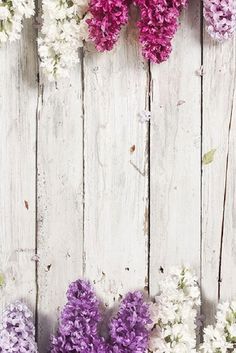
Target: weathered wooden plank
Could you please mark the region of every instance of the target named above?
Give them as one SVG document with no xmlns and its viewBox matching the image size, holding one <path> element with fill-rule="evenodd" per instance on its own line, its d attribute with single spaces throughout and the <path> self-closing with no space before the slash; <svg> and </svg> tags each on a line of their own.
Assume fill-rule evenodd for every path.
<svg viewBox="0 0 236 353">
<path fill-rule="evenodd" d="M 197 72 L 201 67 L 200 14 L 199 3 L 193 1 L 183 15 L 181 21 L 182 25 L 178 32 L 174 41 L 174 48 L 170 59 L 165 63 L 152 66 L 152 95 L 151 140 L 150 193 L 150 288 L 152 295 L 158 291 L 158 283 L 159 269 L 183 264 L 193 266 L 198 273 L 200 269 L 200 182 L 201 114 L 201 79 Z"/>
<path fill-rule="evenodd" d="M 100 54 L 86 52 L 85 60 L 85 194 L 85 244 L 84 249 L 85 267 L 84 272 L 86 277 L 95 282 L 97 290 L 107 305 L 110 305 L 128 290 L 136 288 L 143 288 L 147 283 L 148 208 L 148 124 L 140 122 L 139 114 L 146 108 L 146 91 L 148 83 L 147 69 L 139 58 L 139 50 L 133 38 L 133 30 L 128 31 L 126 31 L 113 52 Z"/>
<path fill-rule="evenodd" d="M 221 281 L 220 286 L 220 299 L 227 300 L 236 299 L 236 286 L 234 278 L 235 278 L 236 264 L 236 241 L 235 237 L 236 227 L 236 209 L 235 205 L 236 199 L 236 182 L 235 178 L 236 174 L 236 157 L 235 153 L 236 147 L 236 74 L 236 65 L 235 62 L 232 66 L 233 90 L 229 99 L 231 99 L 231 111 L 229 120 L 228 141 L 228 145 L 226 169 L 225 181 L 226 181 L 225 189 L 224 208 L 224 220 L 223 224 L 221 261 L 220 276 Z M 236 45 L 234 48 L 234 57 Z"/>
<path fill-rule="evenodd" d="M 6 304 L 16 299 L 26 300 L 33 310 L 36 296 L 35 275 L 35 263 L 32 259 L 35 252 L 35 145 L 36 137 L 35 130 L 37 98 L 37 60 L 36 55 L 35 32 L 32 26 L 32 21 L 28 21 L 25 25 L 21 41 L 10 44 L 2 45 L 0 49 L 0 142 L 0 229 L 0 270 L 5 277 L 5 287 L 0 293 L 1 308 Z"/>
<path fill-rule="evenodd" d="M 81 74 L 79 65 L 71 74 L 70 81 L 59 82 L 56 87 L 52 84 L 45 83 L 41 88 L 41 106 L 38 113 L 38 156 L 37 161 L 38 173 L 37 177 L 38 213 L 38 223 L 37 236 L 39 260 L 38 273 L 38 332 L 39 350 L 46 353 L 49 343 L 49 336 L 57 326 L 58 313 L 65 302 L 65 295 L 69 282 L 78 278 L 82 272 L 83 224 L 83 130 Z"/>
<path fill-rule="evenodd" d="M 203 310 L 207 317 L 207 321 L 212 321 L 215 311 L 215 305 L 222 293 L 222 298 L 230 297 L 233 293 L 236 297 L 236 288 L 232 279 L 233 271 L 235 271 L 235 239 L 234 232 L 235 228 L 234 221 L 234 198 L 235 194 L 234 179 L 235 163 L 233 154 L 235 137 L 235 72 L 236 68 L 235 55 L 235 42 L 232 40 L 222 45 L 213 43 L 206 33 L 204 43 L 203 57 L 204 65 L 203 88 L 203 155 L 214 149 L 216 150 L 212 162 L 203 166 L 202 185 L 203 190 L 202 211 L 202 227 L 203 231 L 202 248 L 202 285 L 204 297 Z"/>
</svg>

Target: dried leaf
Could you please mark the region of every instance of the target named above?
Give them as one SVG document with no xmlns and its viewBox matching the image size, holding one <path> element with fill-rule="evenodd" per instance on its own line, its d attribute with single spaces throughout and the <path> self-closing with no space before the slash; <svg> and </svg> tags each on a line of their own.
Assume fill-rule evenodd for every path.
<svg viewBox="0 0 236 353">
<path fill-rule="evenodd" d="M 136 147 L 137 146 L 133 145 L 130 147 L 130 153 L 133 153 L 135 151 Z"/>
<path fill-rule="evenodd" d="M 0 288 L 4 286 L 5 282 L 5 279 L 3 274 L 1 272 L 0 275 Z"/>
<path fill-rule="evenodd" d="M 213 162 L 215 153 L 216 151 L 216 149 L 213 149 L 204 154 L 203 159 L 203 161 L 202 161 L 204 165 L 207 165 Z"/>
</svg>

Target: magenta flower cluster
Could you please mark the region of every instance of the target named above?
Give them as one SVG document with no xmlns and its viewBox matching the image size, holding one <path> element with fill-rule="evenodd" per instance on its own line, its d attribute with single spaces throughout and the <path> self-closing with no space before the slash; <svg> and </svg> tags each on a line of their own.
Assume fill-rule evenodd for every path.
<svg viewBox="0 0 236 353">
<path fill-rule="evenodd" d="M 1 320 L 0 327 L 0 353 L 37 353 L 37 346 L 35 340 L 35 329 L 32 320 L 32 314 L 25 304 L 18 301 L 14 303 L 9 305 L 3 313 Z"/>
<path fill-rule="evenodd" d="M 128 13 L 127 0 L 90 0 L 90 8 L 91 18 L 87 20 L 89 27 L 89 32 L 91 40 L 94 42 L 97 49 L 99 51 L 111 50 L 116 42 L 117 42 L 122 25 L 126 24 L 128 20 Z"/>
<path fill-rule="evenodd" d="M 208 32 L 213 39 L 221 42 L 228 39 L 233 35 L 236 30 L 236 0 L 204 0 L 204 15 L 206 22 L 206 27 Z"/>
<path fill-rule="evenodd" d="M 171 41 L 178 28 L 178 21 L 180 12 L 185 5 L 187 0 L 134 0 L 134 4 L 138 6 L 140 10 L 140 19 L 137 24 L 139 31 L 139 39 L 142 46 L 142 51 L 144 58 L 153 62 L 158 63 L 164 61 L 169 57 L 171 50 Z M 126 24 L 128 20 L 128 10 L 131 0 L 90 0 L 90 10 L 92 17 L 88 21 L 90 37 L 99 51 L 109 50 L 112 49 L 118 38 L 122 25 Z"/>
<path fill-rule="evenodd" d="M 137 24 L 139 29 L 139 37 L 142 48 L 143 55 L 146 59 L 156 63 L 160 63 L 168 59 L 172 49 L 171 42 L 177 30 L 180 12 L 187 2 L 184 0 L 136 0 L 136 4 L 139 6 L 141 14 L 140 19 Z"/>
<path fill-rule="evenodd" d="M 58 331 L 57 335 L 52 338 L 52 346 L 51 353 L 67 353 L 71 352 L 90 353 L 144 353 L 147 348 L 148 342 L 148 330 L 146 326 L 150 321 L 148 306 L 144 301 L 142 294 L 139 292 L 129 293 L 121 303 L 119 310 L 115 317 L 110 321 L 108 329 L 110 336 L 106 339 L 99 334 L 99 329 L 101 321 L 100 304 L 89 282 L 82 280 L 78 280 L 70 285 L 67 294 L 67 302 L 61 314 Z"/>
</svg>

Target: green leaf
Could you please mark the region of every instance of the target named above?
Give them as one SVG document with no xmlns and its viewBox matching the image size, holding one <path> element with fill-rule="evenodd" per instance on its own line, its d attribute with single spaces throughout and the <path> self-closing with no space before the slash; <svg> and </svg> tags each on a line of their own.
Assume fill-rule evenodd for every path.
<svg viewBox="0 0 236 353">
<path fill-rule="evenodd" d="M 216 149 L 213 149 L 204 154 L 203 159 L 202 161 L 204 165 L 207 165 L 213 162 L 215 153 L 216 151 Z"/>
<path fill-rule="evenodd" d="M 5 279 L 3 274 L 1 272 L 0 275 L 0 288 L 4 286 L 5 282 Z"/>
</svg>

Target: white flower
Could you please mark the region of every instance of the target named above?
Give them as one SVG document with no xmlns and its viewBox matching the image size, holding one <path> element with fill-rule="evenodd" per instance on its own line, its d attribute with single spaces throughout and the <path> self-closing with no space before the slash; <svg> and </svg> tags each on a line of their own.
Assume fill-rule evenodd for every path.
<svg viewBox="0 0 236 353">
<path fill-rule="evenodd" d="M 20 35 L 24 18 L 30 18 L 34 13 L 34 0 L 12 0 L 5 2 L 2 0 L 0 0 L 0 43 L 6 42 L 7 40 L 14 41 L 20 38 Z"/>
<path fill-rule="evenodd" d="M 147 110 L 144 110 L 140 112 L 139 115 L 139 122 L 143 123 L 148 122 L 151 118 L 151 112 Z"/>
<path fill-rule="evenodd" d="M 179 269 L 172 269 L 169 274 L 163 276 L 163 278 L 160 283 L 160 293 L 155 299 L 155 303 L 150 305 L 150 312 L 153 323 L 153 327 L 149 344 L 149 350 L 158 353 L 196 353 L 196 320 L 198 309 L 200 305 L 200 291 L 197 282 L 196 276 L 187 268 L 183 268 Z"/>
<path fill-rule="evenodd" d="M 83 41 L 88 39 L 88 29 L 86 21 L 88 17 L 87 13 L 88 9 L 88 0 L 43 0 L 42 9 L 43 7 L 43 23 L 41 31 L 41 35 L 38 40 L 39 54 L 41 61 L 41 68 L 51 82 L 59 78 L 68 77 L 70 69 L 79 61 L 78 56 L 78 49 L 83 46 Z"/>
<path fill-rule="evenodd" d="M 201 351 L 204 353 L 228 353 L 229 350 L 234 352 L 233 348 L 235 348 L 236 340 L 236 302 L 229 303 L 229 302 L 219 303 L 216 318 L 216 323 L 215 327 L 209 325 L 209 326 L 204 329 L 204 341 L 201 347 Z"/>
<path fill-rule="evenodd" d="M 10 18 L 10 13 L 9 9 L 5 6 L 0 6 L 0 20 L 3 21 L 7 20 L 8 18 L 9 16 Z"/>
</svg>

